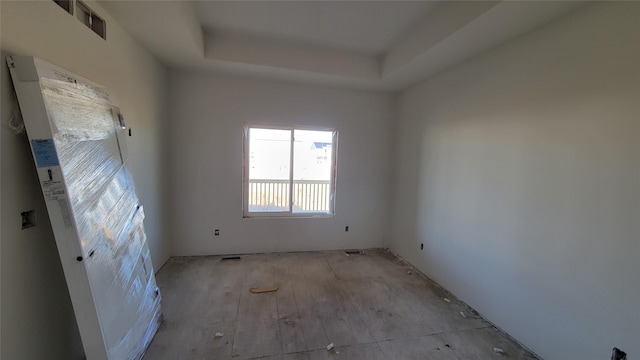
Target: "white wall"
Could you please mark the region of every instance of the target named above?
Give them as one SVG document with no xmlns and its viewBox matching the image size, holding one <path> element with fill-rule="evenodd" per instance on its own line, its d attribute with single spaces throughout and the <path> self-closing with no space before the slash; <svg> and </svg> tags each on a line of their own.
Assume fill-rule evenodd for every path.
<svg viewBox="0 0 640 360">
<path fill-rule="evenodd" d="M 102 39 L 60 8 L 52 1 L 0 1 L 2 62 L 0 66 L 1 80 L 0 166 L 1 182 L 1 235 L 0 239 L 1 259 L 1 359 L 76 359 L 82 357 L 82 349 L 69 297 L 26 136 L 14 134 L 8 127 L 9 119 L 17 104 L 4 58 L 8 55 L 34 55 L 106 86 L 118 96 L 128 124 L 133 130 L 133 136 L 129 138 L 130 165 L 141 201 L 147 215 L 145 223 L 154 265 L 157 270 L 169 256 L 168 237 L 164 236 L 163 222 L 163 178 L 166 154 L 163 146 L 166 120 L 166 70 L 124 32 L 106 12 L 93 2 L 87 3 L 107 21 L 107 42 Z M 20 211 L 36 209 L 37 227 L 21 230 Z"/>
<path fill-rule="evenodd" d="M 593 3 L 577 12 L 445 72 L 400 94 L 395 183 L 395 219 L 392 249 L 546 359 L 608 359 L 614 345 L 628 352 L 631 359 L 640 357 L 640 21 L 640 2 Z"/>
<path fill-rule="evenodd" d="M 171 139 L 170 154 L 171 174 L 169 188 L 173 250 L 174 255 L 191 255 L 379 247 L 384 246 L 389 232 L 389 209 L 391 120 L 393 116 L 393 99 L 390 95 L 270 82 L 236 79 L 192 73 L 172 72 L 170 79 Z M 246 123 L 264 123 L 335 127 L 339 132 L 336 209 L 334 218 L 312 219 L 244 219 L 242 212 L 242 132 Z M 221 229 L 221 236 L 214 237 L 215 228 Z M 349 232 L 344 231 L 345 226 L 351 227 Z"/>
</svg>

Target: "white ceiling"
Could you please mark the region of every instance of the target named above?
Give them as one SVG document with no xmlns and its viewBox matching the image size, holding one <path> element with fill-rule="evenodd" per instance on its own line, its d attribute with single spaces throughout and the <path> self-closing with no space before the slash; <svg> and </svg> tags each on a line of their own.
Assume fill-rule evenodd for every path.
<svg viewBox="0 0 640 360">
<path fill-rule="evenodd" d="M 263 78 L 373 90 L 397 91 L 412 85 L 456 64 L 534 29 L 584 5 L 583 1 L 357 1 L 124 1 L 103 0 L 99 3 L 135 38 L 162 62 L 173 68 L 228 73 L 238 76 Z"/>
<path fill-rule="evenodd" d="M 205 33 L 239 33 L 263 38 L 276 39 L 293 44 L 310 45 L 380 56 L 385 53 L 423 17 L 437 3 L 426 1 L 370 1 L 314 2 L 310 1 L 298 2 L 243 2 L 202 1 L 193 3 Z"/>
</svg>

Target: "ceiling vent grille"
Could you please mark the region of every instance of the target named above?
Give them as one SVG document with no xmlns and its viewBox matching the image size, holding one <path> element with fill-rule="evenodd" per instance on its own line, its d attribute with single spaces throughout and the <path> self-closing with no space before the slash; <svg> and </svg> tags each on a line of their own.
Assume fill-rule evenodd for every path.
<svg viewBox="0 0 640 360">
<path fill-rule="evenodd" d="M 54 0 L 54 2 L 70 14 L 73 14 L 73 7 L 72 0 Z"/>
<path fill-rule="evenodd" d="M 76 2 L 76 17 L 84 24 L 101 37 L 106 40 L 106 22 L 85 4 L 78 0 Z"/>
</svg>

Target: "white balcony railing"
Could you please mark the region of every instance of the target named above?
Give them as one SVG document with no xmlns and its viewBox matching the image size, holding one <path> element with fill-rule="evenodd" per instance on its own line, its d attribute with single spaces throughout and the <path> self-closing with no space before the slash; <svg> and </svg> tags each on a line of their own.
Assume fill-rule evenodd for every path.
<svg viewBox="0 0 640 360">
<path fill-rule="evenodd" d="M 290 184 L 289 180 L 281 180 L 249 179 L 249 212 L 265 212 L 288 211 L 289 208 Z M 293 212 L 330 212 L 330 180 L 293 180 Z"/>
</svg>

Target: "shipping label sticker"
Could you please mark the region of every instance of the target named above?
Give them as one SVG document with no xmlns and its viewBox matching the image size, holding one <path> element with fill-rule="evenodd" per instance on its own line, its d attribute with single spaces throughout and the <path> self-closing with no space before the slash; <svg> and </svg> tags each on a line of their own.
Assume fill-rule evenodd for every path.
<svg viewBox="0 0 640 360">
<path fill-rule="evenodd" d="M 47 169 L 47 179 L 42 181 L 41 182 L 43 192 L 44 196 L 47 201 L 53 200 L 57 200 L 61 198 L 66 198 L 66 193 L 65 188 L 62 179 L 61 171 L 59 167 L 55 167 L 53 168 Z"/>
<path fill-rule="evenodd" d="M 61 198 L 66 198 L 66 193 L 63 185 L 61 181 L 48 181 L 43 183 L 43 190 L 44 196 L 46 200 L 57 200 Z"/>
<path fill-rule="evenodd" d="M 59 162 L 56 151 L 53 139 L 36 139 L 31 141 L 32 147 L 38 168 L 58 166 Z"/>
</svg>

